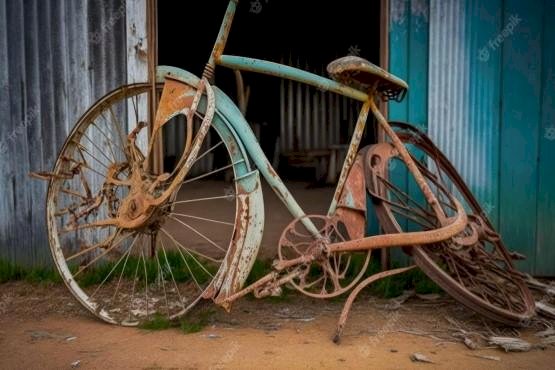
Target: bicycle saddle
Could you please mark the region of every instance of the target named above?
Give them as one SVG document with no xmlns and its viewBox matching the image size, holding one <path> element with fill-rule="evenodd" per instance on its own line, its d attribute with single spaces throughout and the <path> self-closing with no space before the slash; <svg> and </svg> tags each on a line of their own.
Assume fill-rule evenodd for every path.
<svg viewBox="0 0 555 370">
<path fill-rule="evenodd" d="M 409 86 L 401 79 L 391 74 L 365 59 L 355 56 L 346 56 L 335 60 L 328 64 L 327 71 L 333 80 L 361 90 L 367 91 L 371 89 L 375 86 L 376 91 L 381 95 L 384 100 L 392 100 L 401 101 L 404 97 Z"/>
</svg>

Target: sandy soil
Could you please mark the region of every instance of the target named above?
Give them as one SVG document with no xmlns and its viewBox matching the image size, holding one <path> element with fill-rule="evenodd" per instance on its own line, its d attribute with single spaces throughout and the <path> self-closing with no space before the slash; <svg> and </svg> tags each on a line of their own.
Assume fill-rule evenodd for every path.
<svg viewBox="0 0 555 370">
<path fill-rule="evenodd" d="M 425 368 L 474 369 L 550 369 L 555 359 L 555 346 L 523 353 L 506 353 L 498 349 L 469 350 L 453 336 L 455 330 L 446 318 L 456 318 L 467 331 L 483 330 L 487 327 L 497 334 L 506 335 L 512 331 L 481 319 L 445 296 L 431 302 L 413 296 L 397 310 L 389 309 L 385 300 L 366 295 L 358 298 L 340 344 L 335 344 L 330 340 L 342 305 L 342 300 L 323 301 L 306 298 L 292 293 L 281 301 L 245 298 L 238 303 L 229 314 L 217 308 L 211 308 L 209 323 L 200 333 L 185 334 L 176 328 L 158 331 L 118 327 L 100 322 L 77 304 L 63 286 L 46 286 L 17 282 L 0 285 L 0 369 L 58 369 L 71 368 L 78 360 L 78 368 L 196 369 L 219 368 L 273 369 L 366 368 L 389 369 Z M 424 355 L 434 363 L 415 363 L 409 358 L 415 351 Z M 522 337 L 534 343 L 538 342 L 532 329 L 521 332 Z M 484 355 L 499 357 L 499 361 L 475 357 Z"/>
</svg>

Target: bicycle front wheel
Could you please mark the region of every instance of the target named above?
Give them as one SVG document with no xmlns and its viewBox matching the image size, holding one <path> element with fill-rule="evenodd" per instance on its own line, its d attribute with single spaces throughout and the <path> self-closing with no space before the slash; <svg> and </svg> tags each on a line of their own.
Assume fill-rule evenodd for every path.
<svg viewBox="0 0 555 370">
<path fill-rule="evenodd" d="M 100 99 L 79 120 L 63 145 L 50 178 L 47 202 L 47 220 L 51 251 L 56 265 L 70 291 L 80 303 L 96 316 L 108 322 L 132 326 L 157 318 L 173 319 L 185 313 L 203 297 L 208 297 L 207 291 L 222 268 L 230 250 L 239 214 L 235 176 L 238 166 L 247 163 L 241 151 L 232 149 L 240 147 L 232 136 L 213 125 L 191 169 L 171 198 L 152 213 L 151 219 L 139 227 L 127 229 L 103 223 L 106 219 L 116 217 L 130 190 L 129 182 L 134 168 L 125 147 L 131 145 L 127 137 L 128 127 L 145 123 L 149 124 L 146 112 L 151 85 L 144 83 L 120 87 Z M 146 145 L 138 145 L 139 157 L 145 157 Z M 186 130 L 177 124 L 176 132 L 183 134 Z M 141 180 L 147 185 L 151 178 L 146 174 Z M 199 124 L 203 116 L 197 113 L 195 125 Z M 166 163 L 166 172 L 172 172 L 171 163 Z"/>
</svg>

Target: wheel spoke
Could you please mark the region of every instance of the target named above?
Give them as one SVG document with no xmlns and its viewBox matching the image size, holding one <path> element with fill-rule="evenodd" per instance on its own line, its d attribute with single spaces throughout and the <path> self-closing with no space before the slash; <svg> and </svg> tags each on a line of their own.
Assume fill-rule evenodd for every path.
<svg viewBox="0 0 555 370">
<path fill-rule="evenodd" d="M 382 181 L 389 188 L 393 191 L 393 193 L 397 198 L 400 201 L 407 207 L 411 203 L 418 208 L 421 212 L 430 216 L 431 218 L 436 216 L 431 212 L 422 207 L 418 202 L 405 192 L 386 179 L 382 177 L 378 177 L 380 181 Z M 403 197 L 404 199 L 400 198 Z M 379 198 L 382 199 L 384 198 Z"/>
<path fill-rule="evenodd" d="M 179 201 L 175 201 L 168 204 L 168 206 L 171 205 L 182 204 L 195 202 L 206 201 L 224 199 L 228 200 L 227 199 L 233 198 L 236 196 L 234 195 L 226 195 L 224 196 L 208 197 L 192 199 Z"/>
<path fill-rule="evenodd" d="M 100 154 L 107 160 L 108 160 L 108 163 L 115 163 L 116 161 L 115 156 L 113 162 L 112 159 L 111 159 L 105 154 L 103 149 L 99 148 L 97 144 L 93 143 L 95 142 L 91 140 L 86 133 L 83 133 L 83 137 L 85 137 L 94 148 L 99 151 Z"/>
<path fill-rule="evenodd" d="M 120 132 L 120 136 L 122 143 L 122 147 L 125 148 L 126 142 L 125 138 L 126 138 L 125 132 L 123 128 L 124 126 L 121 121 L 117 118 L 116 114 L 115 114 L 112 106 L 109 107 L 109 111 L 112 121 L 112 123 L 117 127 L 119 134 Z M 138 117 L 137 115 L 136 123 L 138 123 Z"/>
<path fill-rule="evenodd" d="M 172 216 L 176 216 L 181 217 L 188 218 L 205 221 L 215 223 L 222 224 L 230 226 L 235 226 L 234 223 L 227 222 L 196 216 L 186 214 L 178 213 L 171 213 L 168 215 Z"/>
<path fill-rule="evenodd" d="M 136 241 L 139 236 L 140 235 L 137 235 L 130 246 L 127 252 L 127 256 L 126 258 L 119 277 L 114 294 L 111 299 L 112 300 L 116 298 L 121 282 L 127 263 L 135 244 L 136 244 Z"/>
<path fill-rule="evenodd" d="M 83 155 L 83 151 L 85 153 L 96 162 L 106 169 L 108 171 L 109 171 L 109 167 L 103 162 L 101 161 L 97 158 L 91 153 L 89 152 L 87 148 L 80 143 L 74 141 L 74 144 L 77 145 L 83 159 L 85 159 Z"/>
<path fill-rule="evenodd" d="M 135 289 L 137 281 L 139 265 L 140 265 L 139 260 L 136 265 L 135 270 L 133 281 L 131 298 L 129 302 L 129 319 L 131 319 L 132 309 L 132 305 L 134 300 L 135 294 Z"/>
<path fill-rule="evenodd" d="M 218 147 L 222 144 L 223 144 L 223 141 L 219 141 L 218 143 L 207 150 L 197 157 L 193 163 L 193 165 L 196 163 L 206 155 Z"/>
<path fill-rule="evenodd" d="M 225 253 L 226 251 L 225 249 L 220 246 L 212 240 L 203 234 L 193 227 L 184 222 L 183 221 L 171 216 L 169 216 L 169 218 L 175 221 L 176 221 L 195 233 L 196 234 L 201 237 L 215 247 Z"/>
<path fill-rule="evenodd" d="M 176 281 L 168 260 L 167 255 L 166 249 L 164 245 L 163 239 L 160 236 L 160 241 L 166 264 L 171 277 L 177 294 L 179 298 L 179 301 L 183 309 L 185 309 L 182 296 L 181 295 Z"/>
<path fill-rule="evenodd" d="M 111 236 L 107 238 L 102 242 L 94 244 L 94 245 L 74 254 L 69 257 L 66 257 L 66 261 L 70 261 L 80 256 L 98 248 L 102 246 L 102 245 L 106 245 L 112 242 L 122 231 L 121 229 L 117 229 L 115 233 Z"/>
<path fill-rule="evenodd" d="M 237 162 L 229 164 L 225 166 L 220 168 L 198 176 L 184 181 L 183 182 L 182 184 L 185 184 L 193 182 L 212 175 L 226 170 L 244 161 L 242 160 Z"/>
<path fill-rule="evenodd" d="M 117 262 L 99 285 L 95 290 L 90 296 L 92 299 L 110 277 L 120 263 L 125 257 L 125 261 L 126 263 L 130 252 L 134 245 L 138 237 L 136 235 L 127 251 L 123 254 L 122 255 Z M 122 274 L 123 273 L 123 269 L 126 267 L 124 266 L 122 270 Z"/>
<path fill-rule="evenodd" d="M 123 154 L 125 155 L 129 162 L 129 158 L 127 158 L 127 152 L 125 151 L 126 143 L 124 132 L 111 107 L 110 108 L 109 110 L 110 114 L 112 123 L 116 128 L 120 141 Z M 105 117 L 104 112 L 101 112 L 101 115 L 105 122 L 107 127 L 108 127 L 110 120 Z"/>
<path fill-rule="evenodd" d="M 76 277 L 82 272 L 94 263 L 114 249 L 124 240 L 126 239 L 133 234 L 128 234 L 117 242 L 115 243 L 104 251 L 83 267 L 80 267 L 78 271 L 74 274 L 74 277 Z"/>
<path fill-rule="evenodd" d="M 223 261 L 219 260 L 213 258 L 194 250 L 190 250 L 186 248 L 169 233 L 165 230 L 166 229 L 161 228 L 162 232 L 168 236 L 173 243 L 188 253 L 188 254 L 193 253 L 200 257 L 201 257 L 215 263 L 219 263 Z M 209 273 L 208 271 L 205 272 Z"/>
<path fill-rule="evenodd" d="M 201 287 L 191 269 L 186 259 L 181 250 L 182 249 L 192 258 L 199 264 L 204 271 L 212 277 L 213 277 L 204 267 L 204 266 L 197 261 L 196 260 L 185 248 L 179 248 L 178 242 L 177 242 L 174 237 L 169 238 L 173 241 L 176 246 L 179 253 L 182 258 L 183 261 L 197 288 L 201 291 L 203 291 L 202 287 Z"/>
<path fill-rule="evenodd" d="M 146 315 L 148 319 L 149 317 L 149 310 L 148 291 L 148 275 L 146 265 L 146 260 L 144 254 L 144 249 L 141 249 L 141 257 L 143 261 L 144 272 L 145 280 L 145 295 Z"/>
<path fill-rule="evenodd" d="M 110 149 L 110 151 L 114 159 L 114 162 L 118 162 L 118 160 L 114 150 L 114 146 L 115 146 L 120 149 L 120 150 L 123 154 L 125 153 L 124 148 L 120 147 L 115 143 L 108 136 L 96 123 L 97 122 L 92 121 L 91 123 L 101 134 L 106 140 Z"/>
</svg>

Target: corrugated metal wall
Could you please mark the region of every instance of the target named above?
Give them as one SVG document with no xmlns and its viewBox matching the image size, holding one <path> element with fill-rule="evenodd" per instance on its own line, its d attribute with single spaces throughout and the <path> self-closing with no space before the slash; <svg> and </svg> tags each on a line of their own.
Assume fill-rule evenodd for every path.
<svg viewBox="0 0 555 370">
<path fill-rule="evenodd" d="M 492 51 L 488 57 L 490 62 L 482 61 L 478 52 L 501 27 L 501 1 L 438 1 L 432 0 L 430 5 L 429 104 L 429 134 L 454 164 L 483 206 L 488 212 L 491 219 L 497 224 L 498 214 L 499 163 L 498 158 L 499 143 L 491 139 L 499 137 L 500 88 L 499 79 L 499 51 Z"/>
<path fill-rule="evenodd" d="M 0 125 L 0 258 L 20 263 L 37 265 L 50 263 L 44 211 L 46 183 L 28 178 L 29 171 L 50 169 L 69 130 L 89 105 L 110 90 L 126 82 L 126 33 L 125 0 L 26 0 L 22 1 L 0 0 Z"/>
<path fill-rule="evenodd" d="M 428 125 L 427 109 L 428 99 L 428 49 L 429 27 L 429 0 L 390 0 L 389 68 L 390 72 L 406 81 L 410 87 L 406 97 L 401 103 L 390 103 L 388 109 L 388 119 L 393 120 L 410 122 L 426 132 Z M 394 248 L 391 252 L 392 260 L 407 264 L 409 258 L 400 250 Z M 407 174 L 400 171 L 394 171 L 391 175 L 396 177 L 395 183 L 400 184 L 404 183 L 409 186 Z"/>
<path fill-rule="evenodd" d="M 499 229 L 509 248 L 527 255 L 528 259 L 520 264 L 521 268 L 534 274 L 555 276 L 555 243 L 551 234 L 555 231 L 555 173 L 551 162 L 555 156 L 555 39 L 549 27 L 555 20 L 555 2 L 546 0 L 392 0 L 390 7 L 390 71 L 408 81 L 411 90 L 405 103 L 390 105 L 390 119 L 402 119 L 428 128 L 429 134 L 459 170 Z M 416 27 L 426 19 L 430 22 L 428 27 Z M 427 76 L 425 83 L 413 76 Z"/>
</svg>

